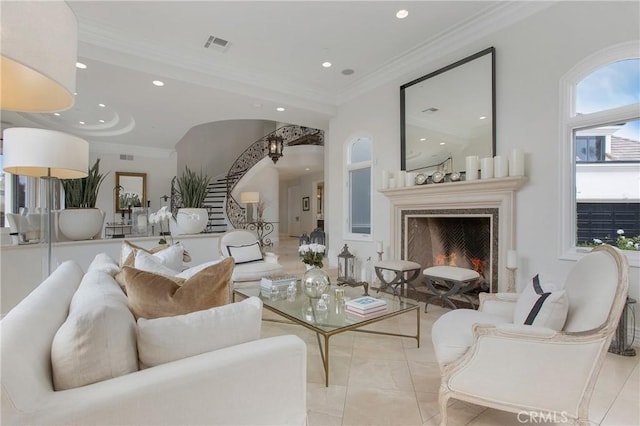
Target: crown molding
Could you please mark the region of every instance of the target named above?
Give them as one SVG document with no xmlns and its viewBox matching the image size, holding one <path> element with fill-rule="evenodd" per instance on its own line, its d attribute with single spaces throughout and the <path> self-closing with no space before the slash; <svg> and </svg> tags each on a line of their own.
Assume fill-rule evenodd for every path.
<svg viewBox="0 0 640 426">
<path fill-rule="evenodd" d="M 425 69 L 420 75 L 428 73 L 428 66 L 449 53 L 465 47 L 484 37 L 510 26 L 557 3 L 557 1 L 523 1 L 521 2 L 500 2 L 495 6 L 471 18 L 452 29 L 447 30 L 426 41 L 421 45 L 407 51 L 375 71 L 362 78 L 355 84 L 338 95 L 335 102 L 340 105 L 382 85 L 398 80 L 415 78 L 415 69 Z"/>
</svg>

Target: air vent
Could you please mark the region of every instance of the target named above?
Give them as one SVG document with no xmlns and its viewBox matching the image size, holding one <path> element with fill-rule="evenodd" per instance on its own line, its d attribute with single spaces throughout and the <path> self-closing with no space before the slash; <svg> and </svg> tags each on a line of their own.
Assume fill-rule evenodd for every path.
<svg viewBox="0 0 640 426">
<path fill-rule="evenodd" d="M 204 45 L 204 48 L 210 49 L 214 49 L 222 52 L 224 51 L 228 48 L 229 44 L 227 40 L 217 37 L 210 35 Z"/>
<path fill-rule="evenodd" d="M 434 113 L 438 111 L 439 111 L 439 109 L 434 107 L 430 107 L 430 108 L 425 109 L 420 112 L 427 113 Z"/>
<path fill-rule="evenodd" d="M 120 160 L 132 161 L 134 160 L 134 156 L 132 155 L 120 154 Z"/>
</svg>

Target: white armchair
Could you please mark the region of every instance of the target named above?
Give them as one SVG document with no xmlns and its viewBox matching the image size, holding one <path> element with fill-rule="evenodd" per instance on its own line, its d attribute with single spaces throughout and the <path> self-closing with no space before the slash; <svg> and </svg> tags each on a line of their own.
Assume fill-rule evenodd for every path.
<svg viewBox="0 0 640 426">
<path fill-rule="evenodd" d="M 262 277 L 284 273 L 284 268 L 278 262 L 278 257 L 275 253 L 267 252 L 262 253 L 258 239 L 252 232 L 245 230 L 231 230 L 223 234 L 219 240 L 219 250 L 221 258 L 234 257 L 236 264 L 232 276 L 232 280 L 235 288 L 259 287 L 259 284 Z"/>
<path fill-rule="evenodd" d="M 553 416 L 560 421 L 567 419 L 581 425 L 587 425 L 590 399 L 600 370 L 623 309 L 628 291 L 628 266 L 626 257 L 616 248 L 604 245 L 598 247 L 578 261 L 569 273 L 564 288 L 568 302 L 568 310 L 564 324 L 559 331 L 541 326 L 513 324 L 514 311 L 518 301 L 518 295 L 502 293 L 481 295 L 479 311 L 460 309 L 448 312 L 433 323 L 432 338 L 442 377 L 439 396 L 441 424 L 447 425 L 447 401 L 452 398 L 511 412 L 533 412 Z"/>
</svg>

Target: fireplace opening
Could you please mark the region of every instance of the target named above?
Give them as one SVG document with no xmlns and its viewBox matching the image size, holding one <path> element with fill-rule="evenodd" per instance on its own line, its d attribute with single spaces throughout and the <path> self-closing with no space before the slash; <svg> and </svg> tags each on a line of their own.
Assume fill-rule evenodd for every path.
<svg viewBox="0 0 640 426">
<path fill-rule="evenodd" d="M 473 290 L 467 293 L 473 295 L 482 292 L 497 292 L 497 226 L 498 214 L 497 209 L 456 209 L 445 211 L 405 211 L 403 223 L 403 258 L 419 263 L 424 268 L 443 265 L 460 267 L 477 271 L 480 277 Z"/>
</svg>

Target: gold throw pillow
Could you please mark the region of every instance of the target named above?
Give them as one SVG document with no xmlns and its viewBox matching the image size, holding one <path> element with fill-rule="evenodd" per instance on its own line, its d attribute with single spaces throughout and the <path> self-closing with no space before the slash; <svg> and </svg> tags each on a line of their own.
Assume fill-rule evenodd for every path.
<svg viewBox="0 0 640 426">
<path fill-rule="evenodd" d="M 235 263 L 232 258 L 227 258 L 202 270 L 186 280 L 175 277 L 169 277 L 139 270 L 128 266 L 123 266 L 123 275 L 130 308 L 136 318 L 144 318 L 149 319 L 180 315 L 224 305 L 230 303 L 230 289 L 231 277 Z"/>
</svg>

